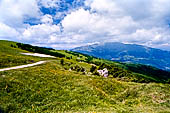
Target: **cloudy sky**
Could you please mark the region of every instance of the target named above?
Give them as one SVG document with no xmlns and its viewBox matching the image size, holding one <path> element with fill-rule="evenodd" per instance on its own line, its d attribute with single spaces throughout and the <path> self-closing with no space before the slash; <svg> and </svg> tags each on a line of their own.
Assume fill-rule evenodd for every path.
<svg viewBox="0 0 170 113">
<path fill-rule="evenodd" d="M 58 49 L 68 49 L 84 45 L 103 42 L 115 42 L 132 43 L 170 50 L 170 0 L 0 0 L 0 40 L 8 40 L 17 41 L 30 44 L 42 46 L 51 47 Z"/>
</svg>

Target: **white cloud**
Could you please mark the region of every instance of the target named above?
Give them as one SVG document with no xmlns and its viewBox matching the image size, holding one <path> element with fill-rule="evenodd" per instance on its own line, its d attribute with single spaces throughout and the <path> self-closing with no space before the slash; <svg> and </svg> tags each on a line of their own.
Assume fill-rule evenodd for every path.
<svg viewBox="0 0 170 113">
<path fill-rule="evenodd" d="M 47 24 L 52 24 L 53 22 L 53 17 L 51 15 L 47 14 L 43 16 L 42 15 L 41 22 Z"/>
<path fill-rule="evenodd" d="M 102 42 L 105 41 L 117 41 L 124 42 L 129 43 L 127 42 L 152 46 L 158 44 L 157 45 L 169 42 L 170 37 L 170 33 L 169 28 L 167 24 L 168 14 L 170 18 L 170 8 L 168 5 L 170 1 L 168 0 L 145 0 L 141 1 L 131 0 L 127 1 L 127 0 L 91 0 L 86 0 L 85 5 L 86 3 L 86 6 L 90 7 L 90 10 L 85 10 L 82 8 L 73 12 L 72 13 L 67 15 L 62 22 L 64 29 L 65 34 L 72 32 L 72 36 L 79 34 L 81 39 L 81 36 L 83 41 L 87 43 L 90 43 L 96 41 Z"/>
<path fill-rule="evenodd" d="M 59 26 L 55 25 L 45 24 L 41 24 L 37 25 L 31 26 L 26 29 L 25 30 L 22 35 L 21 38 L 23 40 L 30 41 L 34 43 L 35 42 L 40 43 L 44 43 L 48 42 L 50 36 L 56 33 L 59 33 L 60 31 L 60 30 Z"/>
<path fill-rule="evenodd" d="M 0 22 L 2 22 L 13 27 L 22 26 L 23 22 L 24 19 L 27 18 L 38 18 L 40 15 L 39 8 L 37 4 L 36 0 L 23 0 L 25 1 L 21 0 L 1 0 L 0 3 Z"/>
<path fill-rule="evenodd" d="M 39 0 L 39 2 L 43 7 L 48 8 L 58 8 L 60 6 L 58 4 L 62 1 L 59 0 Z"/>
<path fill-rule="evenodd" d="M 116 35 L 124 34 L 133 32 L 138 27 L 138 23 L 134 22 L 132 18 L 130 16 L 126 16 L 119 18 L 112 18 L 112 15 L 111 17 L 96 13 L 91 13 L 90 11 L 82 9 L 80 9 L 66 16 L 62 22 L 63 28 L 64 26 L 64 31 L 66 34 L 71 32 L 73 34 L 78 35 L 76 34 L 83 35 L 84 41 L 88 42 L 97 41 L 103 41 L 103 39 L 108 40 L 106 39 L 111 38 Z"/>
<path fill-rule="evenodd" d="M 36 18 L 40 18 L 41 13 L 40 12 L 39 7 L 36 0 L 4 0 L 0 0 L 0 38 L 2 39 L 6 39 L 11 40 L 18 41 L 19 37 L 20 37 L 22 32 L 27 26 L 24 22 L 25 19 Z"/>
<path fill-rule="evenodd" d="M 93 11 L 95 11 L 100 14 L 111 17 L 112 16 L 114 18 L 116 18 L 122 15 L 123 15 L 124 11 L 119 7 L 117 6 L 115 2 L 112 1 L 114 0 L 95 0 L 91 1 L 87 0 L 86 3 L 86 5 L 89 5 L 91 9 L 91 11 L 95 12 Z"/>
<path fill-rule="evenodd" d="M 5 24 L 1 23 L 0 24 L 0 39 L 8 38 L 15 37 L 19 36 L 19 32 L 17 31 L 13 28 L 12 28 Z"/>
<path fill-rule="evenodd" d="M 90 21 L 89 18 L 89 16 L 91 16 L 88 11 L 83 10 L 85 9 L 80 9 L 78 13 L 78 11 L 73 12 L 65 17 L 63 21 L 62 22 L 63 27 L 64 25 L 64 30 L 68 32 L 72 32 L 70 31 L 75 30 L 79 31 L 80 27 L 84 27 L 86 24 L 87 23 Z"/>
<path fill-rule="evenodd" d="M 10 37 L 10 39 L 19 39 L 15 37 L 19 37 L 22 42 L 27 42 L 35 44 L 41 44 L 59 48 L 59 46 L 65 48 L 69 48 L 96 42 L 117 41 L 121 42 L 141 44 L 150 46 L 155 47 L 160 47 L 165 46 L 170 44 L 170 29 L 168 25 L 168 20 L 170 24 L 170 0 L 86 0 L 85 2 L 86 8 L 89 7 L 88 11 L 83 7 L 77 9 L 77 6 L 74 10 L 68 3 L 67 5 L 65 1 L 59 0 L 0 0 L 0 37 Z M 44 15 L 40 10 L 38 4 L 46 8 L 53 8 L 57 9 L 63 6 L 59 5 L 62 4 L 70 9 L 69 11 L 57 12 L 55 16 L 49 15 L 48 14 Z M 24 24 L 24 20 L 32 18 L 40 19 L 41 24 L 31 26 Z M 59 19 L 64 18 L 58 25 L 54 25 L 53 19 Z M 77 5 L 77 2 L 81 2 L 75 0 L 72 5 Z M 65 13 L 67 15 L 64 17 Z"/>
</svg>

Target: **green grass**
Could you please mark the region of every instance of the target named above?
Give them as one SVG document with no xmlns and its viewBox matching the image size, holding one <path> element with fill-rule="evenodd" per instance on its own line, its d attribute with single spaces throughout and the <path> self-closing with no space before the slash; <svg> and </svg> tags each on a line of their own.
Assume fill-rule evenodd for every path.
<svg viewBox="0 0 170 113">
<path fill-rule="evenodd" d="M 50 50 L 51 52 L 55 52 L 60 53 L 66 56 L 65 58 L 57 58 L 53 59 L 49 58 L 43 58 L 28 56 L 21 55 L 20 53 L 29 51 L 22 50 L 18 48 L 11 47 L 11 45 L 16 46 L 15 42 L 4 41 L 0 41 L 0 58 L 1 68 L 30 63 L 42 60 L 51 60 L 44 64 L 37 66 L 15 70 L 0 72 L 0 113 L 17 113 L 26 112 L 30 113 L 45 112 L 53 113 L 60 112 L 99 112 L 132 113 L 170 113 L 170 84 L 164 83 L 165 82 L 160 83 L 157 77 L 145 74 L 138 73 L 135 71 L 129 71 L 126 65 L 117 62 L 113 62 L 101 59 L 93 58 L 89 63 L 88 58 L 89 56 L 62 50 Z M 84 68 L 89 73 L 92 64 L 96 64 L 98 69 L 103 63 L 109 66 L 113 72 L 118 73 L 119 70 L 120 73 L 125 73 L 125 75 L 118 75 L 118 77 L 114 77 L 114 73 L 107 78 L 97 76 L 93 74 L 89 76 L 83 72 L 75 70 L 75 71 L 68 70 L 72 67 Z M 132 65 L 136 69 L 140 69 L 136 65 Z M 61 59 L 65 60 L 61 65 Z M 148 74 L 152 74 L 149 70 Z M 143 81 L 143 83 L 138 83 Z"/>
<path fill-rule="evenodd" d="M 23 69 L 19 70 L 3 72 L 0 73 L 0 108 L 5 111 L 13 113 L 16 112 L 92 112 L 90 111 L 99 112 L 127 112 L 127 113 L 131 112 L 140 113 L 138 112 L 157 113 L 166 111 L 170 112 L 170 94 L 169 92 L 170 88 L 170 84 L 147 83 L 149 84 L 117 81 L 116 79 L 112 78 L 105 78 L 97 76 L 90 76 L 84 75 L 79 72 L 65 70 L 60 64 L 60 60 L 56 61 L 52 61 L 48 63 L 38 66 Z"/>
<path fill-rule="evenodd" d="M 37 62 L 37 61 L 51 59 L 49 58 L 42 58 L 30 56 L 22 55 L 21 53 L 27 52 L 29 51 L 22 50 L 18 48 L 17 47 L 15 42 L 0 40 L 0 68 L 3 68 L 15 66 L 26 64 Z M 12 45 L 16 47 L 16 48 L 10 46 Z"/>
</svg>

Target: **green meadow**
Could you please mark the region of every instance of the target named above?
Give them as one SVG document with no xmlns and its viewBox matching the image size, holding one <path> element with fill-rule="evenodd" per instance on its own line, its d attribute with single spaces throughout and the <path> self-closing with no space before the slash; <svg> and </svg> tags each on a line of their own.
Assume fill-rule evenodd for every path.
<svg viewBox="0 0 170 113">
<path fill-rule="evenodd" d="M 0 68 L 10 67 L 20 65 L 33 63 L 39 61 L 49 61 L 45 63 L 40 65 L 16 70 L 12 70 L 0 72 L 0 113 L 39 113 L 37 112 L 44 113 L 71 112 L 93 112 L 132 113 L 170 113 L 170 86 L 169 81 L 170 77 L 169 72 L 161 71 L 152 67 L 146 67 L 142 65 L 129 65 L 117 62 L 114 62 L 96 58 L 86 55 L 69 51 L 59 50 L 54 50 L 43 48 L 39 49 L 41 53 L 48 53 L 56 56 L 56 58 L 42 58 L 30 56 L 22 55 L 19 53 L 30 52 L 36 52 L 35 47 L 29 48 L 18 47 L 16 42 L 0 41 Z M 96 69 L 108 68 L 109 72 L 109 77 L 105 78 L 96 74 Z M 154 73 L 159 72 L 165 75 L 158 75 Z M 139 71 L 140 69 L 143 70 L 150 69 L 146 71 Z M 92 71 L 92 67 L 94 68 Z"/>
</svg>

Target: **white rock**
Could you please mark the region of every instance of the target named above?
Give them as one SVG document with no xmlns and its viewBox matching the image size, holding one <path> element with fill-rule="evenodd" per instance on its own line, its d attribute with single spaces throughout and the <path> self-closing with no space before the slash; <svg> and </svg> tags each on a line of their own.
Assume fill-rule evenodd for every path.
<svg viewBox="0 0 170 113">
<path fill-rule="evenodd" d="M 97 70 L 97 72 L 98 72 L 100 76 L 108 77 L 108 72 L 107 68 L 102 69 L 104 70 Z"/>
</svg>

